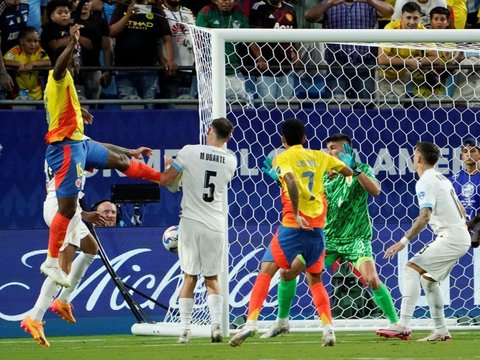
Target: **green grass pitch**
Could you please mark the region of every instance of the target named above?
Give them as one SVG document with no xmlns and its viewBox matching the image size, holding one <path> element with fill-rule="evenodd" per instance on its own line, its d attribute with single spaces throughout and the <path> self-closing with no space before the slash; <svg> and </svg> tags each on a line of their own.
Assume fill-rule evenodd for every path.
<svg viewBox="0 0 480 360">
<path fill-rule="evenodd" d="M 452 331 L 453 341 L 449 342 L 419 343 L 413 341 L 390 340 L 377 337 L 373 332 L 337 332 L 337 346 L 325 348 L 321 346 L 321 333 L 294 333 L 265 340 L 256 337 L 248 339 L 242 346 L 235 348 L 230 347 L 227 342 L 212 345 L 209 338 L 195 338 L 187 345 L 176 344 L 176 338 L 124 335 L 70 337 L 48 337 L 51 348 L 43 348 L 30 337 L 11 339 L 0 339 L 0 358 L 7 360 L 20 359 L 24 360 L 33 359 L 38 360 L 47 359 L 88 360 L 103 359 L 109 360 L 120 359 L 137 359 L 141 360 L 156 359 L 184 359 L 188 360 L 205 359 L 263 359 L 267 360 L 282 359 L 392 359 L 480 359 L 480 342 L 478 338 L 479 332 L 471 331 Z M 428 332 L 418 331 L 414 333 L 414 339 L 426 336 Z"/>
</svg>

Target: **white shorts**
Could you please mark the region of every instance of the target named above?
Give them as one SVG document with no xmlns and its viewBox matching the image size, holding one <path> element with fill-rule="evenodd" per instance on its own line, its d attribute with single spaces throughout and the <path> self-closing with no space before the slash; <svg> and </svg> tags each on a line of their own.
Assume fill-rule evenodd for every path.
<svg viewBox="0 0 480 360">
<path fill-rule="evenodd" d="M 65 239 L 60 249 L 62 251 L 70 244 L 80 248 L 81 240 L 90 234 L 89 230 L 83 222 L 81 216 L 82 209 L 78 204 L 74 217 L 70 221 L 67 230 Z M 52 221 L 57 211 L 58 207 L 57 198 L 48 198 L 44 201 L 43 212 L 44 220 L 46 224 L 50 227 Z"/>
<path fill-rule="evenodd" d="M 197 221 L 185 218 L 181 218 L 179 226 L 179 232 L 178 251 L 180 263 L 182 271 L 190 275 L 216 276 L 222 271 L 222 262 L 225 237 L 225 233 L 212 230 L 203 224 Z"/>
<path fill-rule="evenodd" d="M 467 229 L 463 227 L 443 233 L 437 236 L 434 241 L 428 244 L 408 261 L 417 265 L 427 272 L 435 280 L 439 282 L 448 277 L 453 267 L 457 262 L 470 248 L 470 236 Z"/>
</svg>

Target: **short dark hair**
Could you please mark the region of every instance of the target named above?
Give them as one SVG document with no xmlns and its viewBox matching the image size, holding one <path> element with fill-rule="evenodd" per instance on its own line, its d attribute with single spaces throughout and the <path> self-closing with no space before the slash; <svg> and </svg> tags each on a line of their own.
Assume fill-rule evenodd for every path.
<svg viewBox="0 0 480 360">
<path fill-rule="evenodd" d="M 305 127 L 304 123 L 300 120 L 296 118 L 292 118 L 284 121 L 282 125 L 282 133 L 288 146 L 298 145 L 303 143 L 303 139 L 305 135 Z"/>
<path fill-rule="evenodd" d="M 448 8 L 440 6 L 437 7 L 434 7 L 430 12 L 430 19 L 432 19 L 435 14 L 441 15 L 445 15 L 447 18 L 448 21 L 450 17 L 450 11 Z"/>
<path fill-rule="evenodd" d="M 325 144 L 327 144 L 330 142 L 344 141 L 350 145 L 352 145 L 352 141 L 350 137 L 348 135 L 341 133 L 337 133 L 330 136 L 325 140 Z"/>
<path fill-rule="evenodd" d="M 408 2 L 404 4 L 401 10 L 401 12 L 402 14 L 406 12 L 409 13 L 419 12 L 420 14 L 422 13 L 421 8 L 416 2 Z"/>
<path fill-rule="evenodd" d="M 21 39 L 25 38 L 28 34 L 33 33 L 38 33 L 38 31 L 35 27 L 29 26 L 24 27 L 26 28 L 21 29 L 19 33 L 18 38 Z"/>
<path fill-rule="evenodd" d="M 106 202 L 113 202 L 109 199 L 102 199 L 98 201 L 92 206 L 91 210 L 93 211 L 97 211 L 99 205 Z"/>
<path fill-rule="evenodd" d="M 420 152 L 420 153 L 426 162 L 430 165 L 435 165 L 440 157 L 441 153 L 440 150 L 437 145 L 434 144 L 429 142 L 418 142 L 415 148 L 416 151 Z"/>
<path fill-rule="evenodd" d="M 475 138 L 471 137 L 463 140 L 463 144 L 462 147 L 469 146 L 475 147 L 480 149 L 480 145 L 478 143 Z"/>
<path fill-rule="evenodd" d="M 234 126 L 233 125 L 228 119 L 224 118 L 217 118 L 212 121 L 211 126 L 217 136 L 218 139 L 226 139 L 232 134 Z"/>
<path fill-rule="evenodd" d="M 71 1 L 67 0 L 51 0 L 47 3 L 46 10 L 48 22 L 52 20 L 50 18 L 52 14 L 58 7 L 65 7 L 69 8 L 70 12 L 73 8 L 73 5 Z"/>
</svg>

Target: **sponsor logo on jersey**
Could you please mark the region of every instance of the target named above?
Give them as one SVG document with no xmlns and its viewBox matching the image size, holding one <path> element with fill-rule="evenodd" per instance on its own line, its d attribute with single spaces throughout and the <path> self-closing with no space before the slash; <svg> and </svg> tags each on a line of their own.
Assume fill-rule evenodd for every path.
<svg viewBox="0 0 480 360">
<path fill-rule="evenodd" d="M 419 192 L 418 195 L 418 197 L 421 201 L 425 196 L 425 192 L 421 191 L 423 192 Z"/>
</svg>

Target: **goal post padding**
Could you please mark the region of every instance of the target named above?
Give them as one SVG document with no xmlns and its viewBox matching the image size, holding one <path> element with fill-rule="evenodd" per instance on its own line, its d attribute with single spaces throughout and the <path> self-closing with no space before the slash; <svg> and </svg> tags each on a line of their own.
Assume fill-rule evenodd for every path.
<svg viewBox="0 0 480 360">
<path fill-rule="evenodd" d="M 386 261 L 382 258 L 384 250 L 403 235 L 418 214 L 414 187 L 417 178 L 411 167 L 412 149 L 418 140 L 433 141 L 443 150 L 438 167 L 447 177 L 461 169 L 460 150 L 463 138 L 480 134 L 476 94 L 471 69 L 448 70 L 463 77 L 461 87 L 472 87 L 471 93 L 441 94 L 417 95 L 405 85 L 405 96 L 393 101 L 376 88 L 375 100 L 358 107 L 355 94 L 342 97 L 320 91 L 316 94 L 299 96 L 295 90 L 293 97 L 282 98 L 266 104 L 261 98 L 238 97 L 226 98 L 225 92 L 230 80 L 225 75 L 225 42 L 248 44 L 259 40 L 266 46 L 277 46 L 281 42 L 299 42 L 302 54 L 300 63 L 296 65 L 296 87 L 302 77 L 315 83 L 314 77 L 320 75 L 328 88 L 329 63 L 324 59 L 325 43 L 349 43 L 371 45 L 375 56 L 378 46 L 394 43 L 399 47 L 427 48 L 452 49 L 458 52 L 465 48 L 478 53 L 477 44 L 465 44 L 480 38 L 480 30 L 391 31 L 381 30 L 298 30 L 206 29 L 191 27 L 198 80 L 201 142 L 212 119 L 225 116 L 235 124 L 235 130 L 228 147 L 237 155 L 239 166 L 228 195 L 229 214 L 228 253 L 225 264 L 229 271 L 222 274 L 223 290 L 228 308 L 223 321 L 224 331 L 234 330 L 244 323 L 250 295 L 264 251 L 279 223 L 281 211 L 278 186 L 260 172 L 263 159 L 281 151 L 279 123 L 288 118 L 296 116 L 306 123 L 307 147 L 322 149 L 327 136 L 340 131 L 351 135 L 360 161 L 373 167 L 382 187 L 382 194 L 368 200 L 373 227 L 373 252 L 380 278 L 389 287 L 398 312 L 400 307 L 403 268 L 409 258 L 434 237 L 428 229 L 394 260 Z M 357 330 L 387 326 L 388 322 L 371 300 L 371 294 L 355 275 L 335 272 L 328 268 L 323 277 L 335 309 L 335 324 L 338 329 Z M 450 277 L 442 283 L 448 326 L 475 328 L 480 311 L 479 254 L 471 249 L 454 268 Z M 319 331 L 321 327 L 305 279 L 301 276 L 291 313 L 292 331 Z M 138 334 L 179 335 L 178 290 L 171 298 L 169 311 L 163 324 L 134 324 L 131 331 Z M 209 318 L 204 285 L 201 281 L 195 294 L 194 335 L 209 336 Z M 277 275 L 272 280 L 270 292 L 260 315 L 260 329 L 270 325 L 277 312 Z M 431 324 L 423 293 L 414 316 L 413 328 L 428 328 Z M 240 66 L 237 70 L 251 86 L 256 82 L 248 76 L 250 69 Z M 248 56 L 239 51 L 239 57 Z M 375 68 L 376 82 L 379 70 Z M 340 51 L 333 56 L 342 56 Z"/>
</svg>

